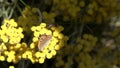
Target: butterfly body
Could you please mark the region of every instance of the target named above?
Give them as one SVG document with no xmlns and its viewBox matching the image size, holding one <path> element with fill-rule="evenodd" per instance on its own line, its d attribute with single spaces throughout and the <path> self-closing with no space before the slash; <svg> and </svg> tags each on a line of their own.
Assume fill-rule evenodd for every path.
<svg viewBox="0 0 120 68">
<path fill-rule="evenodd" d="M 44 35 L 46 34 L 42 35 L 39 37 L 38 44 L 38 48 L 40 51 L 44 49 L 45 46 L 49 45 L 50 41 L 51 41 L 52 37 L 51 35 Z"/>
</svg>

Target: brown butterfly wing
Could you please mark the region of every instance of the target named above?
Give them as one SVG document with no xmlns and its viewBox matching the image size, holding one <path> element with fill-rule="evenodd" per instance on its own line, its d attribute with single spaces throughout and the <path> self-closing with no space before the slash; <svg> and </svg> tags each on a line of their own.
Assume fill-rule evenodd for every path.
<svg viewBox="0 0 120 68">
<path fill-rule="evenodd" d="M 38 44 L 38 48 L 39 50 L 43 50 L 44 47 L 48 45 L 52 37 L 51 35 L 42 35 L 39 39 Z"/>
</svg>

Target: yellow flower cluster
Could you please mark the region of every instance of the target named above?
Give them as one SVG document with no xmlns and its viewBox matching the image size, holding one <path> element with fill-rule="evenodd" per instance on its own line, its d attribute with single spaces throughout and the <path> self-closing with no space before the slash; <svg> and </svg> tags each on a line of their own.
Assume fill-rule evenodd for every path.
<svg viewBox="0 0 120 68">
<path fill-rule="evenodd" d="M 43 13 L 42 11 L 43 18 L 44 16 L 44 21 L 47 23 L 55 23 L 55 18 L 56 14 L 54 13 L 47 13 L 45 10 Z"/>
<path fill-rule="evenodd" d="M 82 68 L 80 67 L 85 68 L 95 68 L 95 65 L 93 60 L 92 59 L 92 58 L 89 53 L 92 51 L 96 44 L 97 40 L 97 38 L 89 34 L 85 34 L 84 33 L 83 38 L 78 38 L 78 40 L 76 40 L 77 45 L 76 43 L 76 45 L 72 44 L 74 45 L 68 45 L 64 46 L 63 50 L 60 50 L 58 53 L 58 54 L 55 59 L 56 59 L 56 64 L 54 65 L 58 68 L 62 68 L 61 67 L 65 68 L 69 68 L 71 66 L 75 67 L 74 66 L 77 68 Z"/>
<path fill-rule="evenodd" d="M 26 7 L 25 8 L 22 12 L 22 15 L 18 17 L 18 21 L 16 22 L 18 22 L 18 26 L 21 26 L 22 27 L 24 32 L 29 36 L 29 34 L 31 34 L 32 33 L 30 29 L 31 27 L 36 25 L 40 24 L 41 20 L 42 22 L 41 18 L 42 19 L 39 13 L 41 13 L 38 8 L 32 8 L 28 6 Z"/>
<path fill-rule="evenodd" d="M 54 0 L 51 2 L 52 1 L 48 1 L 44 4 L 51 5 L 53 6 L 49 7 L 52 9 L 49 10 L 49 14 L 50 14 L 54 13 L 55 15 L 55 17 L 54 18 L 60 21 L 76 21 L 80 23 L 100 23 L 108 21 L 111 17 L 115 16 L 120 14 L 119 10 L 119 6 L 120 6 L 118 2 L 118 0 L 111 0 L 107 1 L 97 0 L 90 1 L 92 0 L 85 1 L 87 0 L 64 0 L 66 1 L 62 0 Z M 47 19 L 46 21 L 50 19 L 51 17 L 52 19 L 52 14 L 50 18 L 45 18 Z"/>
<path fill-rule="evenodd" d="M 53 0 L 53 4 L 54 6 L 52 8 L 51 12 L 53 12 L 57 14 L 55 15 L 59 15 L 63 16 L 63 21 L 75 20 L 78 16 L 80 13 L 80 7 L 78 6 L 78 2 L 77 1 L 79 0 Z"/>
<path fill-rule="evenodd" d="M 56 50 L 58 50 L 62 47 L 64 46 L 64 42 L 68 40 L 68 37 L 63 35 L 64 34 L 60 33 L 63 29 L 63 27 L 62 26 L 58 26 L 58 28 L 54 26 L 53 26 L 49 28 L 48 29 L 45 23 L 42 23 L 38 26 L 34 26 L 30 29 L 33 31 L 34 31 L 33 43 L 30 44 L 30 48 L 33 50 L 34 49 L 35 51 L 37 46 L 37 50 L 38 50 L 35 54 L 36 59 L 38 59 L 37 62 L 42 63 L 44 62 L 45 58 L 51 59 L 49 58 L 52 58 L 55 54 L 56 56 Z M 45 40 L 51 38 L 47 36 L 52 36 L 50 42 L 47 44 L 39 44 L 35 42 L 39 42 L 42 43 L 46 42 L 47 43 L 46 41 L 48 40 Z M 42 37 L 44 34 L 46 36 L 45 39 L 44 39 L 41 41 L 40 42 L 39 37 Z M 41 50 L 38 48 L 41 47 L 44 45 L 43 49 Z"/>
<path fill-rule="evenodd" d="M 28 48 L 27 47 L 25 43 L 21 43 L 20 45 L 20 43 L 16 44 L 12 45 L 14 44 L 6 44 L 2 43 L 1 45 L 0 43 L 0 61 L 4 61 L 16 63 L 20 60 L 21 60 L 22 56 L 22 54 L 27 50 L 25 49 L 30 49 Z"/>
<path fill-rule="evenodd" d="M 24 35 L 22 33 L 23 30 L 21 29 L 23 28 L 17 27 L 17 23 L 13 20 L 15 19 L 11 19 L 9 20 L 5 20 L 3 21 L 3 25 L 1 26 L 0 33 L 0 40 L 5 43 L 16 44 L 20 42 L 22 40 L 20 39 L 24 37 Z"/>
<path fill-rule="evenodd" d="M 102 1 L 100 0 L 96 0 L 92 1 L 89 1 L 88 5 L 85 5 L 88 3 L 85 1 L 80 1 L 80 7 L 84 9 L 80 9 L 83 10 L 86 8 L 88 8 L 84 11 L 85 13 L 84 15 L 83 13 L 82 20 L 84 22 L 93 22 L 100 23 L 108 21 L 111 17 L 115 16 L 120 14 L 118 11 L 118 7 L 119 9 L 118 5 L 119 6 L 117 2 L 117 0 Z"/>
<path fill-rule="evenodd" d="M 22 28 L 17 28 L 17 23 L 12 19 L 9 20 L 4 20 L 4 24 L 1 26 L 0 35 L 0 42 L 1 40 L 0 47 L 0 61 L 4 61 L 16 63 L 20 60 L 23 59 L 28 59 L 33 63 L 37 62 L 41 63 L 45 63 L 44 62 L 47 57 L 47 59 L 51 59 L 51 58 L 56 55 L 56 51 L 60 49 L 60 48 L 64 46 L 64 44 L 68 39 L 68 37 L 63 35 L 61 32 L 64 28 L 61 26 L 54 27 L 56 26 L 46 27 L 48 26 L 44 23 L 42 23 L 38 26 L 33 26 L 31 29 L 34 33 L 33 32 L 34 36 L 32 40 L 32 43 L 30 45 L 30 49 L 27 44 L 23 42 L 21 43 L 20 44 L 21 38 L 23 38 L 24 37 L 22 33 Z M 7 41 L 4 40 L 7 39 Z M 10 68 L 12 68 L 11 66 Z"/>
<path fill-rule="evenodd" d="M 120 55 L 119 51 L 120 53 L 120 51 L 116 49 L 116 50 L 113 51 L 111 48 L 103 46 L 104 45 L 100 43 L 96 43 L 98 42 L 97 38 L 92 35 L 88 34 L 85 34 L 81 37 L 83 38 L 78 38 L 75 43 L 71 45 L 72 44 L 67 44 L 69 45 L 64 46 L 63 50 L 58 51 L 58 53 L 55 58 L 56 61 L 55 66 L 57 68 L 62 68 L 60 67 L 67 68 L 72 67 L 72 66 L 76 68 L 100 68 L 104 67 L 109 68 L 113 67 L 115 65 L 119 65 L 120 63 L 119 64 L 120 58 L 119 60 Z"/>
</svg>

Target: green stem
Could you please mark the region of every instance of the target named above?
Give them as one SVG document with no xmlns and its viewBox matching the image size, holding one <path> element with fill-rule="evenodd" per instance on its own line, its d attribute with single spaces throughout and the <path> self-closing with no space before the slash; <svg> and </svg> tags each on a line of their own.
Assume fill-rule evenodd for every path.
<svg viewBox="0 0 120 68">
<path fill-rule="evenodd" d="M 27 6 L 27 4 L 22 0 L 19 1 L 24 5 Z"/>
</svg>

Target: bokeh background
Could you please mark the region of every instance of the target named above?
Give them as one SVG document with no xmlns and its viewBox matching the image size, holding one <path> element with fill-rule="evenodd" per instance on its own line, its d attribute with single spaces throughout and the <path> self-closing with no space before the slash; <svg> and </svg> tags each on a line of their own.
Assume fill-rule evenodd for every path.
<svg viewBox="0 0 120 68">
<path fill-rule="evenodd" d="M 32 26 L 37 26 L 43 22 L 48 26 L 46 27 L 56 26 L 54 27 L 62 26 L 58 28 L 63 30 L 60 31 L 63 35 L 67 36 L 68 40 L 62 43 L 61 45 L 65 44 L 60 49 L 56 51 L 56 55 L 49 59 L 44 59 L 46 60 L 42 63 L 35 62 L 35 63 L 28 59 L 19 59 L 17 63 L 11 62 L 13 61 L 9 62 L 7 60 L 3 61 L 1 59 L 0 64 L 1 68 L 29 68 L 80 68 L 120 68 L 120 0 L 0 0 L 0 23 L 1 27 L 4 23 L 3 21 L 6 19 L 13 19 L 17 22 L 18 26 L 22 28 L 23 30 L 24 38 L 21 39 L 20 42 L 25 42 L 22 44 L 20 44 L 26 46 L 22 48 L 27 48 L 27 47 L 30 43 L 31 42 L 33 37 L 31 29 Z M 1 39 L 2 35 L 0 37 L 0 46 L 2 46 L 3 41 L 1 41 Z M 9 52 L 11 50 L 11 46 L 7 46 Z M 62 41 L 66 39 L 61 39 Z M 2 50 L 0 50 L 1 52 L 2 54 Z M 2 32 L 1 30 L 0 35 Z M 7 45 L 6 41 L 5 44 Z M 35 55 L 34 52 L 33 55 Z M 2 30 L 2 26 L 1 29 Z"/>
</svg>

